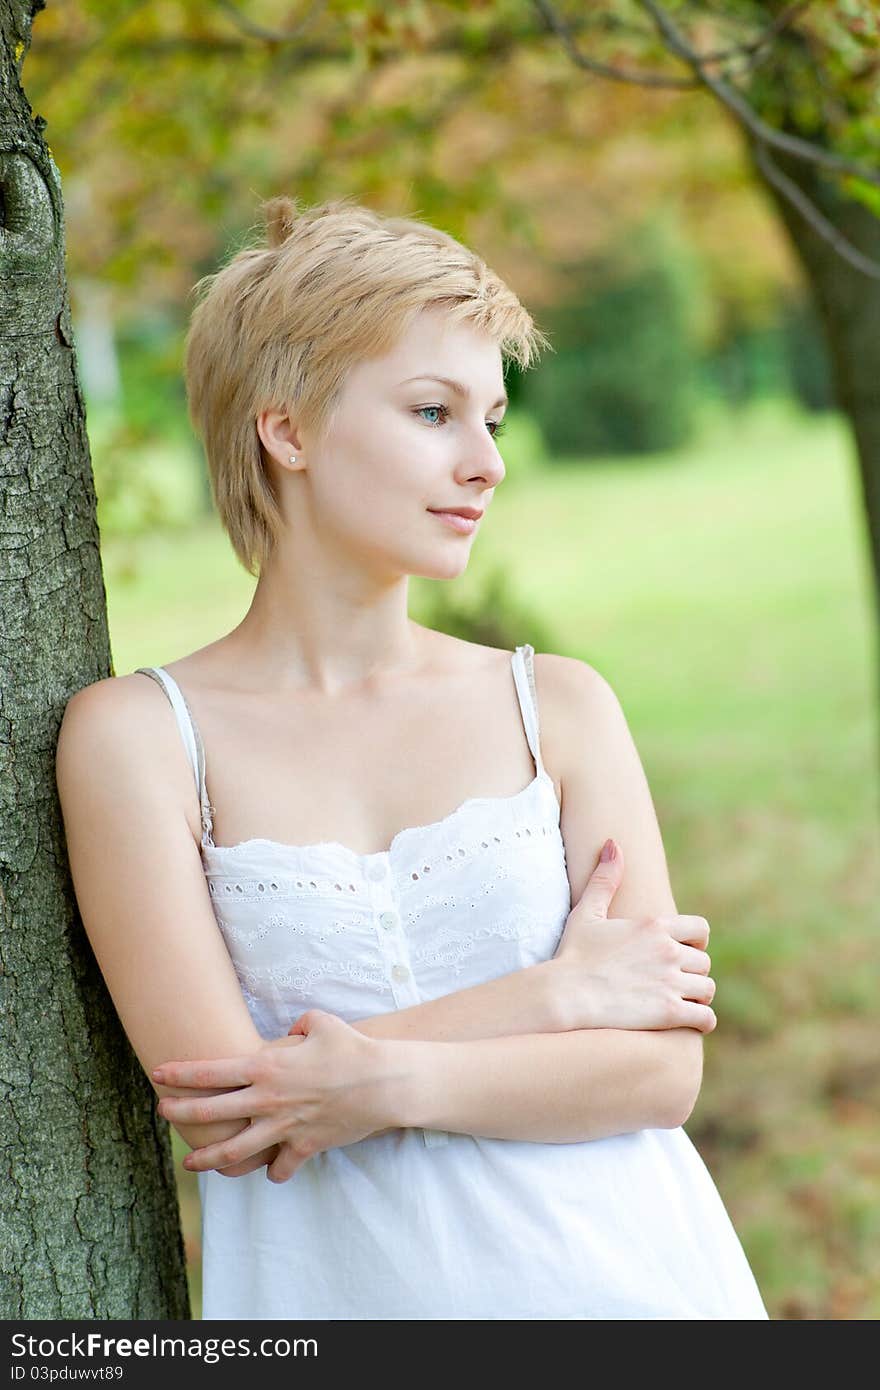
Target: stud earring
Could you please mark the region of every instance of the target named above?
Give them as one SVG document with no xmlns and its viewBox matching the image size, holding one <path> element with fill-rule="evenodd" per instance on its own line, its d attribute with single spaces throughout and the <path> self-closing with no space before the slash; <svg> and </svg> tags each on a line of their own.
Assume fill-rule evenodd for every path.
<svg viewBox="0 0 880 1390">
<path fill-rule="evenodd" d="M 294 453 L 289 456 L 289 462 L 293 464 L 297 461 L 297 457 Z"/>
</svg>

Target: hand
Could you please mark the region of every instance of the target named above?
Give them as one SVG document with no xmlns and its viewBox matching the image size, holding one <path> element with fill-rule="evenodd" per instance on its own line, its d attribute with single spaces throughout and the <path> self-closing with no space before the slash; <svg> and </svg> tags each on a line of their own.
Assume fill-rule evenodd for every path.
<svg viewBox="0 0 880 1390">
<path fill-rule="evenodd" d="M 367 1037 L 333 1014 L 313 1008 L 300 1016 L 287 1037 L 268 1041 L 255 1053 L 232 1059 L 164 1063 L 153 1078 L 169 1086 L 241 1088 L 206 1098 L 163 1097 L 157 1109 L 169 1120 L 197 1122 L 245 1118 L 251 1123 L 231 1139 L 191 1151 L 183 1165 L 192 1170 L 253 1171 L 256 1159 L 277 1144 L 278 1150 L 266 1172 L 271 1181 L 284 1182 L 315 1152 L 356 1142 L 387 1123 L 390 1078 L 387 1043 Z"/>
<path fill-rule="evenodd" d="M 614 859 L 598 862 L 580 899 L 570 913 L 554 956 L 565 974 L 563 1011 L 569 1028 L 602 1027 L 633 1029 L 662 1029 L 688 1027 L 710 1033 L 718 1022 L 710 1005 L 716 985 L 708 974 L 712 962 L 705 949 L 711 928 L 704 917 L 689 915 L 667 915 L 629 919 L 607 918 L 608 907 L 623 877 L 623 853 L 616 841 Z"/>
</svg>

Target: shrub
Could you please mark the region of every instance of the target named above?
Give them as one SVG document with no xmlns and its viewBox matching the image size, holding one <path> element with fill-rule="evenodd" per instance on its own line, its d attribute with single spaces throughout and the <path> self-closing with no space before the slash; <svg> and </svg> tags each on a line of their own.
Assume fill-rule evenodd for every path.
<svg viewBox="0 0 880 1390">
<path fill-rule="evenodd" d="M 552 453 L 636 453 L 675 448 L 688 442 L 694 433 L 698 375 L 694 309 L 702 283 L 691 256 L 664 225 L 646 224 L 623 240 L 623 245 L 566 268 L 571 290 L 563 302 L 542 314 L 554 350 L 522 383 L 522 400 L 535 415 Z"/>
</svg>

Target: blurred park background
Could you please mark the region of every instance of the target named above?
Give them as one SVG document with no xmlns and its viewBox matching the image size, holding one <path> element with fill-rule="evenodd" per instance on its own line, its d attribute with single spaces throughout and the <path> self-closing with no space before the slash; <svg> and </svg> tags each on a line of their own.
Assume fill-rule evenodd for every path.
<svg viewBox="0 0 880 1390">
<path fill-rule="evenodd" d="M 96 485 L 115 674 L 174 660 L 231 630 L 254 591 L 213 515 L 203 457 L 188 422 L 180 365 L 192 285 L 246 242 L 261 198 L 284 192 L 308 204 L 348 194 L 384 212 L 424 217 L 472 245 L 515 289 L 556 347 L 531 373 L 508 373 L 511 406 L 501 450 L 508 471 L 465 576 L 448 585 L 412 580 L 412 614 L 421 622 L 508 649 L 523 641 L 592 662 L 618 692 L 644 763 L 660 820 L 678 909 L 709 918 L 718 1028 L 706 1041 L 704 1090 L 686 1127 L 719 1187 L 774 1319 L 880 1317 L 880 1170 L 877 1159 L 878 840 L 877 657 L 871 569 L 850 423 L 837 403 L 821 327 L 780 221 L 746 165 L 739 133 L 708 95 L 607 80 L 577 68 L 552 34 L 535 43 L 536 8 L 525 4 L 204 3 L 51 3 L 37 17 L 23 80 L 62 176 L 67 220 L 67 269 Z M 579 6 L 596 20 L 583 46 L 643 61 L 634 4 Z M 197 1180 L 178 1167 L 187 1147 L 174 1136 L 194 1317 L 201 1315 Z M 754 7 L 729 5 L 731 34 Z"/>
</svg>

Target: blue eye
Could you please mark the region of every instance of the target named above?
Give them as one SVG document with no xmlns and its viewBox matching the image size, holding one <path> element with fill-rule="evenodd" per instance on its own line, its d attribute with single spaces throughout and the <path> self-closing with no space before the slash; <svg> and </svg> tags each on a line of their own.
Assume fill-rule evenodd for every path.
<svg viewBox="0 0 880 1390">
<path fill-rule="evenodd" d="M 441 416 L 441 421 L 425 421 L 432 428 L 438 427 L 440 423 L 448 418 L 449 412 L 448 407 L 443 404 L 418 407 L 415 412 L 420 415 L 427 411 L 439 412 Z M 505 425 L 503 421 L 494 422 L 489 420 L 486 424 L 494 427 L 491 432 L 493 439 L 499 436 L 505 430 Z"/>
<path fill-rule="evenodd" d="M 442 405 L 430 405 L 425 407 L 421 407 L 417 409 L 416 413 L 421 414 L 425 411 L 430 411 L 441 412 L 444 419 L 447 417 L 449 412 L 447 406 Z M 426 421 L 434 428 L 439 422 Z"/>
</svg>

